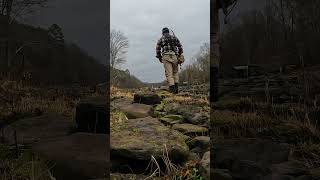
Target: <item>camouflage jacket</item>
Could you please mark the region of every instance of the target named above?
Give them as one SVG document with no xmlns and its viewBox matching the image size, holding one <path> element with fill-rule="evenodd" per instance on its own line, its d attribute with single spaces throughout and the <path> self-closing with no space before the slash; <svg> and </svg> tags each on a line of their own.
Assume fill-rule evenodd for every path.
<svg viewBox="0 0 320 180">
<path fill-rule="evenodd" d="M 161 55 L 161 54 L 172 51 L 176 53 L 177 54 L 181 54 L 183 53 L 183 49 L 181 44 L 178 38 L 174 36 L 167 33 L 166 33 L 158 40 L 156 48 L 156 53 L 159 58 Z"/>
</svg>

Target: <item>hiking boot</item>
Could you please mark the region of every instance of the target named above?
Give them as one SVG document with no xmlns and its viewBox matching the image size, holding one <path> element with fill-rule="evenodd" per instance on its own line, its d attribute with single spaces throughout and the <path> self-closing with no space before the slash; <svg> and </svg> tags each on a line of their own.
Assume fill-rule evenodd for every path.
<svg viewBox="0 0 320 180">
<path fill-rule="evenodd" d="M 175 85 L 171 85 L 170 87 L 169 85 L 169 92 L 171 93 L 175 93 Z"/>
<path fill-rule="evenodd" d="M 176 94 L 180 93 L 179 92 L 179 88 L 178 83 L 175 83 L 174 88 L 175 91 L 173 92 Z"/>
</svg>

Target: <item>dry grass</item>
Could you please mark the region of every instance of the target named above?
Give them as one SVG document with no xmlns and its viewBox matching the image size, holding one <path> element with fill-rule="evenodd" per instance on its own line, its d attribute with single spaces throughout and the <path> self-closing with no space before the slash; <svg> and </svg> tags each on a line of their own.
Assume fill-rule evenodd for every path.
<svg viewBox="0 0 320 180">
<path fill-rule="evenodd" d="M 263 131 L 267 131 L 286 136 L 292 135 L 301 137 L 303 142 L 309 136 L 314 139 L 320 138 L 319 130 L 316 123 L 312 122 L 304 112 L 300 107 L 285 105 L 273 105 L 262 103 L 257 103 L 248 98 L 243 98 L 238 101 L 232 102 L 229 104 L 225 101 L 224 107 L 232 110 L 220 110 L 212 111 L 211 116 L 211 125 L 213 134 L 221 136 L 242 137 L 254 137 Z"/>
<path fill-rule="evenodd" d="M 3 180 L 55 180 L 50 171 L 50 168 L 48 164 L 44 161 L 40 159 L 36 156 L 30 152 L 24 151 L 26 152 L 21 152 L 21 153 L 18 158 L 14 157 L 14 152 L 6 146 L 0 145 L 0 150 L 1 154 L 0 159 L 0 163 L 1 167 L 0 172 L 0 179 Z"/>
<path fill-rule="evenodd" d="M 211 114 L 211 123 L 212 133 L 219 136 L 242 137 L 253 136 L 265 129 L 271 127 L 274 123 L 273 119 L 261 116 L 256 113 L 239 113 L 228 111 L 216 111 L 212 113 Z"/>
<path fill-rule="evenodd" d="M 171 162 L 166 145 L 164 144 L 162 159 L 165 165 L 165 169 L 164 171 L 161 169 L 159 164 L 157 160 L 152 156 L 149 164 L 146 170 L 151 169 L 151 171 L 150 175 L 146 178 L 143 180 L 158 179 L 156 178 L 167 180 L 204 180 L 202 176 L 199 174 L 198 169 L 200 165 L 200 161 L 190 161 L 187 163 L 182 167 L 177 166 Z"/>
<path fill-rule="evenodd" d="M 121 98 L 125 97 L 129 99 L 132 99 L 133 101 L 134 94 L 133 90 L 127 90 L 118 88 L 114 86 L 111 87 L 110 95 L 111 99 Z"/>
<path fill-rule="evenodd" d="M 313 168 L 320 167 L 320 144 L 316 144 L 312 142 L 305 142 L 295 146 L 292 151 L 292 157 L 301 161 L 305 163 L 310 169 Z"/>
<path fill-rule="evenodd" d="M 96 96 L 86 88 L 80 87 L 76 93 L 80 93 L 80 95 L 73 96 L 73 92 L 68 90 L 69 87 L 37 87 L 27 86 L 22 83 L 18 82 L 10 81 L 0 81 L 0 119 L 5 120 L 14 120 L 19 119 L 24 117 L 35 116 L 39 115 L 43 113 L 52 113 L 61 115 L 69 117 L 74 120 L 75 116 L 75 108 L 79 101 L 81 95 L 90 96 Z"/>
<path fill-rule="evenodd" d="M 317 120 L 310 120 L 308 112 L 312 112 L 312 109 L 306 110 L 302 106 L 295 104 L 279 105 L 264 103 L 258 103 L 249 98 L 244 98 L 233 101 L 226 101 L 216 105 L 217 109 L 222 109 L 211 112 L 211 117 L 212 137 L 220 137 L 225 138 L 232 137 L 243 138 L 241 137 L 260 138 L 270 138 L 293 145 L 292 154 L 291 158 L 300 160 L 305 163 L 308 167 L 313 168 L 320 167 L 320 135 L 319 128 L 317 125 Z"/>
<path fill-rule="evenodd" d="M 177 103 L 185 105 L 205 106 L 209 106 L 209 101 L 206 97 L 202 98 L 195 98 L 191 96 L 182 96 L 172 95 L 164 99 L 164 102 L 167 103 Z"/>
<path fill-rule="evenodd" d="M 95 94 L 89 94 L 88 89 L 75 89 L 79 92 L 74 92 L 72 88 L 68 87 L 39 87 L 27 86 L 20 82 L 10 81 L 0 81 L 0 115 L 1 125 L 5 125 L 19 119 L 34 116 L 38 116 L 44 113 L 52 113 L 70 117 L 70 119 L 75 119 L 75 108 L 78 103 L 80 97 L 84 92 L 86 96 Z M 51 168 L 43 161 L 34 155 L 30 153 L 23 152 L 18 158 L 5 155 L 11 153 L 11 149 L 4 145 L 0 145 L 0 180 L 54 180 L 49 170 Z"/>
<path fill-rule="evenodd" d="M 110 112 L 110 126 L 111 132 L 120 131 L 125 121 L 129 120 L 128 119 L 124 113 L 120 111 L 114 111 Z"/>
<path fill-rule="evenodd" d="M 26 97 L 21 99 L 21 100 L 18 104 L 13 107 L 13 111 L 18 112 L 26 113 L 29 112 L 33 112 L 34 110 L 38 110 L 42 112 L 51 112 L 57 114 L 59 114 L 70 117 L 74 117 L 75 113 L 75 107 L 76 105 L 79 101 L 79 99 L 72 100 L 64 97 L 60 97 L 54 100 L 50 100 L 43 98 Z"/>
</svg>

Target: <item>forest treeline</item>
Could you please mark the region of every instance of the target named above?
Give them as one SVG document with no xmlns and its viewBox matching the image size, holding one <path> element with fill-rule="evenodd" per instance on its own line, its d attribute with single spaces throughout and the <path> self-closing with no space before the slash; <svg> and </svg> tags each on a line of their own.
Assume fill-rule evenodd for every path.
<svg viewBox="0 0 320 180">
<path fill-rule="evenodd" d="M 243 65 L 252 64 L 280 66 L 285 64 L 308 65 L 319 63 L 320 52 L 318 49 L 320 45 L 320 1 L 316 0 L 300 1 L 302 0 L 267 0 L 266 5 L 264 9 L 251 11 L 241 14 L 237 17 L 230 18 L 228 23 L 222 32 L 221 43 L 221 62 L 222 70 L 224 75 L 228 74 L 234 65 Z"/>
<path fill-rule="evenodd" d="M 110 83 L 113 87 L 114 86 L 122 88 L 140 88 L 145 86 L 146 84 L 141 81 L 133 75 L 132 75 L 128 69 L 124 70 L 122 70 L 115 68 L 110 67 Z"/>
<path fill-rule="evenodd" d="M 59 25 L 54 24 L 46 29 L 23 24 L 15 21 L 10 26 L 10 49 L 11 53 L 10 62 L 7 62 L 4 51 L 0 52 L 0 61 L 2 74 L 6 74 L 10 72 L 10 78 L 19 79 L 25 79 L 26 74 L 28 74 L 28 80 L 34 83 L 49 84 L 69 84 L 73 83 L 88 84 L 88 85 L 100 83 L 106 81 L 107 74 L 107 70 L 106 66 L 100 63 L 94 58 L 90 56 L 78 46 L 75 44 L 65 42 L 64 38 L 63 31 Z M 4 16 L 0 16 L 0 23 L 3 22 Z"/>
<path fill-rule="evenodd" d="M 186 82 L 189 84 L 198 84 L 209 83 L 210 79 L 210 44 L 208 43 L 204 43 L 200 48 L 200 50 L 196 56 L 191 59 L 191 63 L 187 65 L 182 65 L 182 69 L 180 73 L 179 74 L 180 82 Z"/>
</svg>

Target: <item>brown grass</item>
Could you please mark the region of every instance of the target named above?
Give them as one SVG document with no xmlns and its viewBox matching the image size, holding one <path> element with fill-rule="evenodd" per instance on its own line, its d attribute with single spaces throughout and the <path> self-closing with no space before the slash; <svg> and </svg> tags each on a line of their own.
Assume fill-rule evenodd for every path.
<svg viewBox="0 0 320 180">
<path fill-rule="evenodd" d="M 114 86 L 112 86 L 110 91 L 110 95 L 111 99 L 119 98 L 123 98 L 124 97 L 130 99 L 132 99 L 133 101 L 134 94 L 133 90 L 127 90 L 118 88 Z"/>
</svg>

